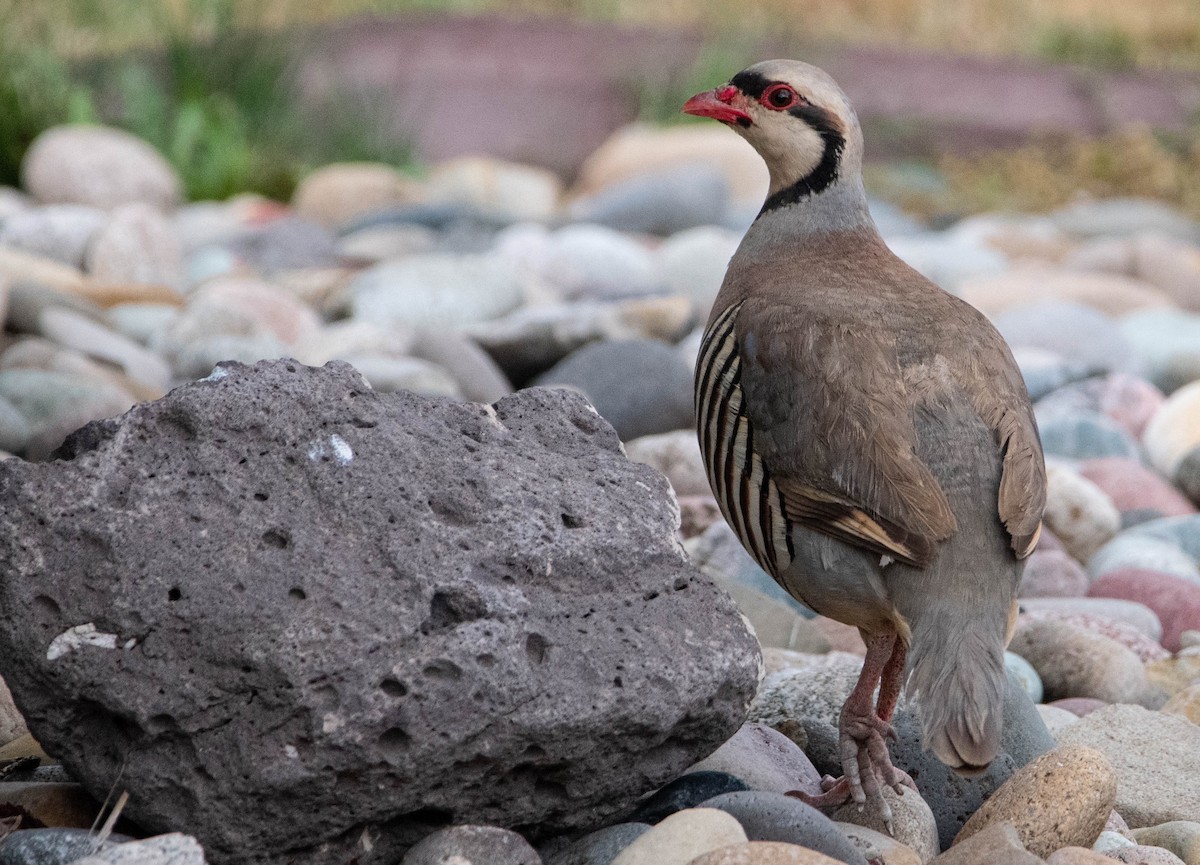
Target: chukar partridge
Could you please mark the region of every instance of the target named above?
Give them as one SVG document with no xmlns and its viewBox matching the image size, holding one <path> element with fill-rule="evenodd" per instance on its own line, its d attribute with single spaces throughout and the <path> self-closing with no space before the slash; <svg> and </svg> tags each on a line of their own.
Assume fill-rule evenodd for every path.
<svg viewBox="0 0 1200 865">
<path fill-rule="evenodd" d="M 1045 500 L 1045 472 L 1039 437 L 1023 380 L 1003 339 L 978 311 L 934 285 L 889 252 L 871 219 L 861 177 L 863 142 L 857 118 L 845 95 L 826 73 L 805 63 L 777 60 L 755 65 L 685 103 L 684 112 L 720 120 L 744 137 L 766 161 L 770 177 L 768 198 L 733 257 L 707 324 L 695 376 L 696 424 L 709 479 L 725 517 L 756 561 L 796 598 L 819 613 L 859 628 L 868 649 L 860 678 L 842 709 L 839 726 L 843 779 L 826 779 L 824 795 L 802 799 L 820 805 L 870 798 L 891 819 L 879 787 L 913 783 L 891 763 L 886 745 L 897 700 L 904 687 L 920 708 L 924 742 L 942 762 L 963 773 L 982 771 L 999 751 L 1005 683 L 1004 650 L 1014 623 L 1022 562 L 1037 542 Z"/>
</svg>

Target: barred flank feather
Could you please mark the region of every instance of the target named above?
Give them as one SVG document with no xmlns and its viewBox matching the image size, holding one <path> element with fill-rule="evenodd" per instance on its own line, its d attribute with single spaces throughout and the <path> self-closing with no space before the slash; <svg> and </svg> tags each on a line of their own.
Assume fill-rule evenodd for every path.
<svg viewBox="0 0 1200 865">
<path fill-rule="evenodd" d="M 701 450 L 709 480 L 723 514 L 743 545 L 765 571 L 777 578 L 793 559 L 791 529 L 780 493 L 754 448 L 752 430 L 745 411 L 735 326 L 739 303 L 727 309 L 713 321 L 702 342 L 695 379 L 695 404 Z"/>
</svg>

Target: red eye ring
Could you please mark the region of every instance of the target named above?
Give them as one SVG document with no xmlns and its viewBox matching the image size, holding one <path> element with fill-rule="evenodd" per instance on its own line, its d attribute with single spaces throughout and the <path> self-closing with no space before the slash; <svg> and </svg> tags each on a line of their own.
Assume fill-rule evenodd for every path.
<svg viewBox="0 0 1200 865">
<path fill-rule="evenodd" d="M 790 108 L 799 102 L 800 98 L 793 88 L 786 84 L 779 83 L 771 86 L 765 90 L 760 98 L 760 103 L 771 110 L 781 111 Z"/>
</svg>

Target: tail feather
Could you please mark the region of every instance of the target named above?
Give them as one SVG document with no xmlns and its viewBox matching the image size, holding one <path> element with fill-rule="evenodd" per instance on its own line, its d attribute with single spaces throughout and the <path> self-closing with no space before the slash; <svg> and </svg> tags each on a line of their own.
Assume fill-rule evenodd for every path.
<svg viewBox="0 0 1200 865">
<path fill-rule="evenodd" d="M 964 630 L 960 623 L 957 628 L 936 635 L 933 628 L 919 628 L 914 632 L 913 647 L 909 660 L 908 693 L 919 704 L 925 744 L 944 763 L 962 775 L 982 773 L 1000 750 L 1006 677 L 1003 658 L 1003 634 L 988 633 L 993 629 Z"/>
</svg>

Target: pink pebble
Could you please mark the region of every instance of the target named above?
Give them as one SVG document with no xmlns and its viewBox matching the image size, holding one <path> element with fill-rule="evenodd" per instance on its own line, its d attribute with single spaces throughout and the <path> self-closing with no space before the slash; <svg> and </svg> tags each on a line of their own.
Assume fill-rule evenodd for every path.
<svg viewBox="0 0 1200 865">
<path fill-rule="evenodd" d="M 1086 612 L 1073 612 L 1066 610 L 1034 610 L 1025 612 L 1023 616 L 1033 619 L 1046 619 L 1070 624 L 1111 639 L 1134 652 L 1143 663 L 1167 658 L 1172 655 L 1160 644 L 1130 624 L 1092 613 Z"/>
<path fill-rule="evenodd" d="M 1057 700 L 1050 703 L 1048 705 L 1063 709 L 1079 717 L 1083 717 L 1092 712 L 1105 707 L 1108 703 L 1099 699 L 1087 697 L 1072 697 Z"/>
<path fill-rule="evenodd" d="M 1161 516 L 1176 516 L 1194 514 L 1196 509 L 1189 500 L 1165 479 L 1152 470 L 1131 459 L 1123 457 L 1104 457 L 1084 461 L 1078 467 L 1080 474 L 1097 485 L 1110 497 L 1121 512 L 1144 510 L 1152 511 Z"/>
<path fill-rule="evenodd" d="M 1062 549 L 1047 548 L 1040 544 L 1028 558 L 1018 593 L 1020 598 L 1047 597 L 1080 597 L 1086 593 L 1089 582 L 1087 575 L 1082 566 Z"/>
<path fill-rule="evenodd" d="M 1176 576 L 1142 568 L 1124 567 L 1103 574 L 1088 589 L 1088 596 L 1118 598 L 1140 602 L 1154 611 L 1161 621 L 1163 630 L 1161 644 L 1172 652 L 1180 650 L 1180 636 L 1186 630 L 1200 630 L 1200 584 Z"/>
<path fill-rule="evenodd" d="M 1125 428 L 1136 438 L 1140 438 L 1145 426 L 1164 400 L 1164 395 L 1157 387 L 1141 378 L 1125 373 L 1113 373 L 1105 379 L 1103 387 L 1098 395 L 1101 411 Z"/>
</svg>

